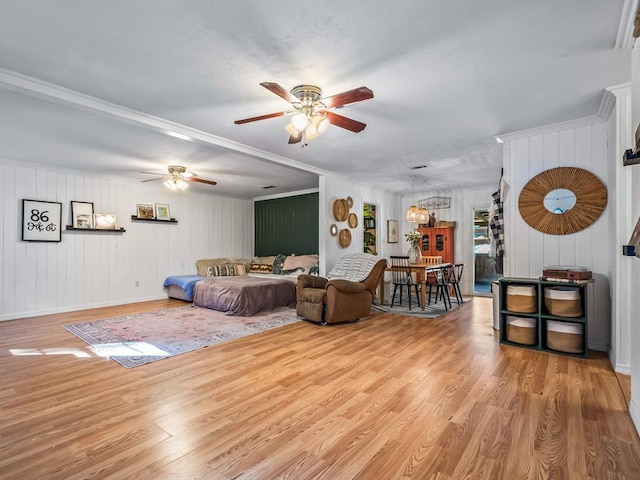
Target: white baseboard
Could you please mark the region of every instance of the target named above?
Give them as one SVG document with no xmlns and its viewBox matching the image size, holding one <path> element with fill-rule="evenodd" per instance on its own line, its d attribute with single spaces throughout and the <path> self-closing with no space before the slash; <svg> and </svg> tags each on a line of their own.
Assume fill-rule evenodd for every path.
<svg viewBox="0 0 640 480">
<path fill-rule="evenodd" d="M 630 364 L 626 364 L 616 363 L 614 366 L 613 364 L 614 370 L 617 373 L 628 375 L 631 375 L 631 366 Z"/>
<path fill-rule="evenodd" d="M 165 299 L 167 298 L 166 294 L 161 294 L 161 295 L 112 301 L 91 304 L 77 305 L 69 307 L 23 312 L 16 314 L 10 314 L 0 315 L 0 321 L 6 321 L 53 314 L 71 312 L 95 308 L 99 308 L 149 301 Z"/>
<path fill-rule="evenodd" d="M 629 412 L 637 432 L 640 436 L 640 409 L 638 404 L 633 400 L 631 400 L 631 402 L 629 406 Z"/>
</svg>

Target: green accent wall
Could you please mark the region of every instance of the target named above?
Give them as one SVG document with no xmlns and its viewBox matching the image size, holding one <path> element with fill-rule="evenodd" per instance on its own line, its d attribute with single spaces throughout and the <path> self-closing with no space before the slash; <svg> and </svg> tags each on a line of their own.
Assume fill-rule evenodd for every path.
<svg viewBox="0 0 640 480">
<path fill-rule="evenodd" d="M 318 240 L 319 232 L 319 193 L 312 193 L 303 195 L 258 201 L 254 202 L 255 242 L 255 256 L 266 256 L 280 254 L 317 254 L 319 250 Z"/>
</svg>

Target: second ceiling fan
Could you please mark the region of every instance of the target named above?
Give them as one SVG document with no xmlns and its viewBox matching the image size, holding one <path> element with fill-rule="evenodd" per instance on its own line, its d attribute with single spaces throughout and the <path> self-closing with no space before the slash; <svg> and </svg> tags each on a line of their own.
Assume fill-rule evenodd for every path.
<svg viewBox="0 0 640 480">
<path fill-rule="evenodd" d="M 285 127 L 290 135 L 288 144 L 294 144 L 302 141 L 304 147 L 307 140 L 314 138 L 324 131 L 331 124 L 356 133 L 365 129 L 366 124 L 343 116 L 329 110 L 346 106 L 354 103 L 373 98 L 373 92 L 368 88 L 364 86 L 324 98 L 322 96 L 322 91 L 319 87 L 312 85 L 299 85 L 288 91 L 277 83 L 263 82 L 261 85 L 290 103 L 293 109 L 244 119 L 236 120 L 234 124 L 242 124 L 293 114 L 290 124 Z"/>
</svg>

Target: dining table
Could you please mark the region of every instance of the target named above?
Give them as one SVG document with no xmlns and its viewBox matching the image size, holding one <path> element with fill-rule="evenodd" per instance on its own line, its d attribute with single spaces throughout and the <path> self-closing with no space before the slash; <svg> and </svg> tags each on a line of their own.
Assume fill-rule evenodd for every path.
<svg viewBox="0 0 640 480">
<path fill-rule="evenodd" d="M 450 266 L 452 263 L 436 263 L 438 264 L 428 263 L 423 261 L 423 262 L 413 264 L 409 264 L 410 271 L 416 274 L 416 282 L 421 286 L 420 291 L 421 309 L 425 311 L 426 303 L 426 280 L 429 273 L 437 271 L 443 267 Z M 380 279 L 379 294 L 380 305 L 384 305 L 384 275 Z M 392 267 L 387 267 L 385 271 L 391 271 Z"/>
</svg>

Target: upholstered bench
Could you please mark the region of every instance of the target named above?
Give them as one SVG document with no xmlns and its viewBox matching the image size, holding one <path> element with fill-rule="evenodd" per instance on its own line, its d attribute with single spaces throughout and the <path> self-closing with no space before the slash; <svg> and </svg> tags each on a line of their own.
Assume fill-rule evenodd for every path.
<svg viewBox="0 0 640 480">
<path fill-rule="evenodd" d="M 205 277 L 198 275 L 184 275 L 180 276 L 171 276 L 166 278 L 163 285 L 167 292 L 168 297 L 193 302 L 194 294 L 194 289 L 197 282 L 207 277 Z"/>
</svg>

